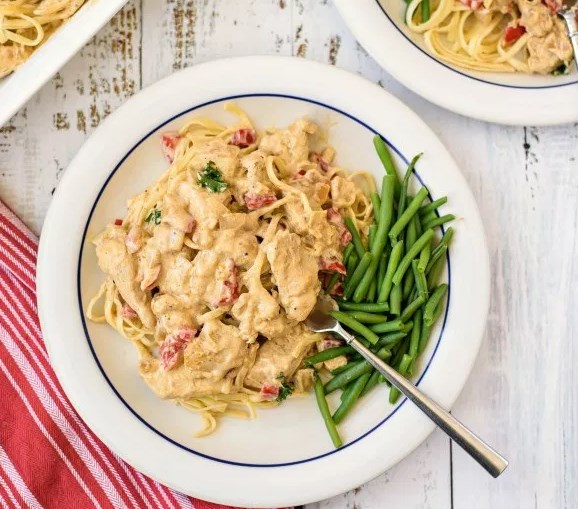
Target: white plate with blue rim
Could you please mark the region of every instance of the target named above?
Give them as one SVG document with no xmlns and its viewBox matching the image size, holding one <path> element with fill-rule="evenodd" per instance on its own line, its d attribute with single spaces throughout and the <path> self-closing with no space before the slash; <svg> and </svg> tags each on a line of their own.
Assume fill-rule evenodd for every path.
<svg viewBox="0 0 578 509">
<path fill-rule="evenodd" d="M 578 72 L 574 63 L 566 75 L 529 75 L 521 73 L 489 73 L 475 72 L 452 66 L 429 54 L 420 35 L 411 32 L 403 21 L 406 4 L 403 0 L 333 0 L 344 20 L 358 41 L 378 63 L 403 85 L 435 104 L 460 114 L 486 121 L 515 125 L 551 125 L 578 121 Z"/>
<path fill-rule="evenodd" d="M 248 57 L 216 61 L 189 68 L 154 84 L 126 102 L 97 129 L 70 164 L 56 192 L 44 224 L 38 260 L 38 301 L 42 330 L 54 369 L 73 405 L 88 425 L 113 451 L 137 469 L 168 486 L 206 500 L 241 506 L 262 507 L 296 505 L 326 498 L 355 487 L 387 470 L 417 447 L 433 431 L 434 425 L 405 399 L 390 406 L 384 384 L 363 399 L 340 428 L 346 445 L 335 451 L 326 432 L 313 395 L 288 400 L 277 408 L 259 411 L 256 420 L 223 419 L 214 435 L 195 439 L 193 432 L 200 427 L 199 416 L 154 396 L 136 372 L 137 354 L 133 346 L 108 326 L 87 321 L 83 310 L 103 279 L 89 239 L 114 217 L 123 217 L 126 200 L 154 180 L 167 167 L 159 148 L 159 133 L 179 127 L 198 114 L 226 122 L 234 120 L 222 109 L 225 101 L 234 101 L 249 114 L 259 130 L 269 126 L 284 126 L 304 115 L 329 127 L 329 142 L 336 148 L 338 163 L 345 168 L 369 170 L 379 182 L 383 170 L 371 144 L 376 132 L 386 139 L 401 170 L 418 151 L 424 153 L 417 166 L 417 175 L 433 199 L 447 194 L 449 200 L 441 212 L 456 214 L 455 233 L 444 277 L 449 281 L 449 301 L 413 378 L 423 391 L 450 409 L 468 377 L 482 339 L 489 301 L 489 263 L 483 229 L 476 203 L 454 161 L 431 130 L 411 110 L 379 87 L 359 77 L 331 67 L 298 59 L 278 57 Z"/>
</svg>

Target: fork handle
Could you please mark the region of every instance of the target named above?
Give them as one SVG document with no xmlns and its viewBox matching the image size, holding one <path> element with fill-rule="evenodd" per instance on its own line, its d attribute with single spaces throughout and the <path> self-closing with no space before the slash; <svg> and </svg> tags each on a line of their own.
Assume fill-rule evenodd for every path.
<svg viewBox="0 0 578 509">
<path fill-rule="evenodd" d="M 567 10 L 562 13 L 562 16 L 567 26 L 568 30 L 569 37 L 571 41 L 573 47 L 574 59 L 578 69 L 578 24 L 576 18 L 576 13 L 571 10 Z"/>
<path fill-rule="evenodd" d="M 457 443 L 485 469 L 496 479 L 508 466 L 508 461 L 439 405 L 423 393 L 415 386 L 377 356 L 346 331 L 343 331 L 345 340 L 380 372 L 385 376 L 388 381 L 398 389 L 419 408 L 439 427 L 452 439 Z"/>
</svg>

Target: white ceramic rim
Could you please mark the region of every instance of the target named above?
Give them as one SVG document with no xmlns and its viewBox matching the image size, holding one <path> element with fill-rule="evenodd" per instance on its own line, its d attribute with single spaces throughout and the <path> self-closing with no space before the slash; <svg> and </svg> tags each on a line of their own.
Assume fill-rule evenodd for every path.
<svg viewBox="0 0 578 509">
<path fill-rule="evenodd" d="M 242 57 L 211 62 L 187 69 L 158 82 L 131 98 L 99 127 L 80 150 L 62 178 L 45 220 L 38 256 L 38 302 L 41 325 L 53 367 L 72 404 L 89 427 L 117 454 L 140 471 L 176 490 L 210 501 L 240 506 L 265 507 L 302 504 L 329 497 L 357 486 L 382 473 L 416 448 L 434 430 L 434 425 L 412 405 L 405 404 L 388 423 L 353 445 L 328 456 L 296 465 L 253 467 L 234 465 L 205 459 L 173 445 L 142 424 L 116 396 L 102 375 L 85 341 L 70 341 L 84 336 L 77 298 L 78 255 L 86 219 L 99 191 L 113 169 L 142 137 L 173 116 L 192 106 L 220 98 L 237 95 L 282 94 L 317 101 L 345 111 L 383 133 L 405 154 L 415 153 L 418 145 L 436 165 L 437 193 L 450 187 L 468 221 L 469 240 L 476 258 L 467 284 L 452 285 L 456 315 L 453 325 L 445 332 L 436 356 L 420 386 L 445 407 L 450 407 L 458 396 L 471 370 L 481 342 L 489 303 L 489 264 L 487 248 L 478 209 L 466 183 L 449 154 L 430 129 L 401 102 L 374 84 L 342 70 L 300 59 L 283 57 Z M 379 450 L 380 442 L 391 429 L 402 430 L 408 440 L 399 442 L 394 450 Z M 340 84 L 327 90 L 326 83 Z M 227 479 L 227 489 L 223 490 L 222 479 Z M 386 119 L 396 119 L 395 128 Z M 471 284 L 476 285 L 477 291 L 471 292 Z"/>
<path fill-rule="evenodd" d="M 23 64 L 13 73 L 0 81 L 0 127 L 6 122 L 63 66 L 119 11 L 128 0 L 105 0 L 89 1 L 71 18 L 65 23 Z"/>
<path fill-rule="evenodd" d="M 486 121 L 512 125 L 552 125 L 578 121 L 578 81 L 549 87 L 511 87 L 476 79 L 439 61 L 411 42 L 396 26 L 377 0 L 333 0 L 345 22 L 361 44 L 376 61 L 396 79 L 411 90 L 437 105 L 460 114 Z"/>
</svg>

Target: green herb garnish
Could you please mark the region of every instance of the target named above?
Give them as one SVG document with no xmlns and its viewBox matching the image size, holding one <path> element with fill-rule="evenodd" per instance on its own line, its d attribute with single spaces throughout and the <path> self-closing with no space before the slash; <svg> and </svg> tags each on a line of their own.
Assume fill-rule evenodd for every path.
<svg viewBox="0 0 578 509">
<path fill-rule="evenodd" d="M 213 161 L 209 161 L 206 166 L 204 170 L 200 171 L 197 177 L 197 180 L 200 186 L 207 188 L 211 192 L 216 193 L 225 191 L 227 188 L 227 184 L 222 178 L 221 172 L 218 168 Z"/>
<path fill-rule="evenodd" d="M 555 69 L 553 70 L 551 74 L 556 76 L 568 74 L 568 66 L 565 64 L 563 63 Z"/>
<path fill-rule="evenodd" d="M 276 399 L 277 402 L 281 402 L 283 401 L 294 392 L 294 384 L 287 381 L 285 376 L 282 372 L 277 378 L 281 383 L 281 386 L 279 390 L 279 393 Z"/>
<path fill-rule="evenodd" d="M 159 225 L 161 221 L 161 210 L 154 208 L 148 215 L 145 219 L 145 222 L 148 223 L 154 222 L 155 225 Z"/>
</svg>

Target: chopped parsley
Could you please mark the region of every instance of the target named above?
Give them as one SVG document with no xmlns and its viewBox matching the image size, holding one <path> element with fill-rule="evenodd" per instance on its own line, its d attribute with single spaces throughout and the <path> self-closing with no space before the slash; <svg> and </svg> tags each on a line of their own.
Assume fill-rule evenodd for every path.
<svg viewBox="0 0 578 509">
<path fill-rule="evenodd" d="M 553 71 L 552 72 L 551 74 L 556 76 L 568 74 L 568 66 L 565 64 L 563 63 Z"/>
<path fill-rule="evenodd" d="M 148 215 L 145 219 L 145 222 L 148 223 L 154 222 L 155 225 L 159 225 L 161 221 L 161 210 L 154 208 Z"/>
<path fill-rule="evenodd" d="M 216 193 L 225 191 L 227 188 L 227 183 L 223 180 L 221 172 L 213 161 L 209 161 L 204 169 L 200 171 L 197 177 L 197 180 L 200 186 L 206 188 L 211 192 Z"/>
<path fill-rule="evenodd" d="M 281 402 L 283 401 L 294 392 L 294 384 L 287 381 L 285 376 L 282 372 L 276 379 L 282 383 L 279 389 L 279 393 L 276 399 L 277 402 Z"/>
</svg>

